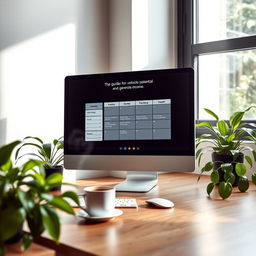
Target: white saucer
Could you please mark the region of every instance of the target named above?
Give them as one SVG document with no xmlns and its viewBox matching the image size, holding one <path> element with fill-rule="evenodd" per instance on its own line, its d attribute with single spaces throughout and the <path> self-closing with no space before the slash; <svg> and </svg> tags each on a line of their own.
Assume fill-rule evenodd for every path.
<svg viewBox="0 0 256 256">
<path fill-rule="evenodd" d="M 104 222 L 110 220 L 123 214 L 123 211 L 118 209 L 114 209 L 114 210 L 110 216 L 98 217 L 94 217 L 90 216 L 83 210 L 81 210 L 77 212 L 77 216 L 85 219 L 90 221 L 97 222 Z"/>
</svg>

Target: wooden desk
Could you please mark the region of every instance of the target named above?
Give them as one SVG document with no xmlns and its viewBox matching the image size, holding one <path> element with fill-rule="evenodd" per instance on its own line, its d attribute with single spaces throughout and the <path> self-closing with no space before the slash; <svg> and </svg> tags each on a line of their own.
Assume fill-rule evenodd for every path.
<svg viewBox="0 0 256 256">
<path fill-rule="evenodd" d="M 165 255 L 175 255 L 182 256 L 191 255 L 195 256 L 228 255 L 255 255 L 256 247 L 256 186 L 251 184 L 249 191 L 245 193 L 235 192 L 230 198 L 225 201 L 215 196 L 209 200 L 206 193 L 206 186 L 210 177 L 202 177 L 200 183 L 196 183 L 197 175 L 172 173 L 159 175 L 159 185 L 148 193 L 117 193 L 117 197 L 126 197 L 137 198 L 139 209 L 123 209 L 123 215 L 109 222 L 96 224 L 91 224 L 71 216 L 63 215 L 63 222 L 61 238 L 61 242 L 58 247 L 46 237 L 42 237 L 39 242 L 44 245 L 56 250 L 62 255 L 98 255 L 110 256 Z M 172 200 L 175 204 L 175 209 L 161 209 L 151 208 L 146 205 L 145 200 L 154 197 L 161 197 Z M 122 180 L 108 176 L 107 178 L 97 178 L 84 181 L 78 181 L 79 185 L 87 186 L 92 185 L 114 185 Z"/>
<path fill-rule="evenodd" d="M 55 251 L 51 249 L 43 247 L 34 243 L 32 243 L 28 249 L 22 252 L 20 248 L 21 244 L 22 243 L 14 243 L 16 244 L 11 244 L 6 246 L 6 256 L 53 256 L 55 255 Z"/>
</svg>

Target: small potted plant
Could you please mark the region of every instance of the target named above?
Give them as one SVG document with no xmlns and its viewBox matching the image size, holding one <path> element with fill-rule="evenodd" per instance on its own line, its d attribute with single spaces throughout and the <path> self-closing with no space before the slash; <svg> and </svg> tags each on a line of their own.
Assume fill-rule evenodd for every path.
<svg viewBox="0 0 256 256">
<path fill-rule="evenodd" d="M 28 136 L 23 139 L 23 142 L 19 149 L 16 152 L 16 157 L 15 155 L 16 161 L 17 161 L 25 156 L 31 156 L 34 158 L 43 162 L 45 170 L 46 178 L 53 173 L 58 173 L 63 174 L 63 166 L 62 164 L 64 157 L 63 151 L 64 147 L 64 143 L 62 139 L 62 137 L 58 139 L 54 139 L 51 143 L 44 143 L 42 139 L 35 137 Z M 25 153 L 21 155 L 20 154 L 22 149 L 29 147 L 29 146 L 36 149 L 36 151 L 34 152 Z M 52 190 L 59 190 L 62 188 L 59 186 L 52 188 Z"/>
<path fill-rule="evenodd" d="M 253 161 L 251 157 L 252 155 L 256 162 L 256 152 L 251 148 L 247 146 L 244 146 L 244 140 L 248 134 L 245 128 L 246 124 L 241 122 L 245 113 L 256 106 L 251 106 L 244 111 L 236 112 L 232 115 L 227 122 L 219 119 L 218 115 L 209 109 L 203 109 L 216 120 L 216 126 L 214 126 L 208 122 L 202 122 L 196 125 L 196 127 L 203 127 L 208 129 L 209 133 L 201 135 L 196 141 L 196 159 L 198 160 L 198 164 L 200 167 L 201 158 L 207 153 L 212 152 L 212 161 L 207 162 L 201 169 L 201 173 L 198 178 L 199 180 L 202 173 L 209 172 L 211 171 L 211 181 L 207 187 L 207 193 L 210 195 L 215 185 L 218 185 L 218 191 L 220 196 L 224 199 L 228 198 L 232 192 L 232 186 L 238 186 L 239 191 L 244 192 L 248 189 L 249 185 L 248 178 L 245 176 L 247 169 L 244 163 L 244 158 L 251 168 L 252 167 Z"/>
<path fill-rule="evenodd" d="M 256 129 L 255 131 L 256 125 L 254 124 L 250 124 L 250 126 L 254 127 L 254 129 L 250 128 L 243 128 L 243 130 L 245 130 L 248 134 L 247 138 L 251 141 L 256 145 Z M 255 171 L 252 175 L 252 181 L 256 186 L 256 173 Z M 254 159 L 256 159 L 256 155 L 255 151 L 253 151 Z"/>
<path fill-rule="evenodd" d="M 70 191 L 57 195 L 50 194 L 49 192 L 53 187 L 58 186 L 62 183 L 62 175 L 58 173 L 52 174 L 46 178 L 44 168 L 42 168 L 42 162 L 37 160 L 28 160 L 20 166 L 14 166 L 12 162 L 11 157 L 14 148 L 21 143 L 16 141 L 0 148 L 0 255 L 5 255 L 5 244 L 22 240 L 22 249 L 27 249 L 32 241 L 40 236 L 46 230 L 54 241 L 58 242 L 60 234 L 60 220 L 55 208 L 73 215 L 75 214 L 73 209 L 64 198 L 70 198 L 79 205 L 78 197 L 74 192 Z M 23 233 L 23 224 L 26 222 L 30 233 Z"/>
</svg>

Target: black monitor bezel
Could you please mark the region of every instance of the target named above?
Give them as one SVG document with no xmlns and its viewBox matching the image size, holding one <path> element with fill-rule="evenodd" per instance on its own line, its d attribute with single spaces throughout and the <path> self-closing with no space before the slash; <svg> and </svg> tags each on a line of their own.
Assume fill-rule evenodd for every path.
<svg viewBox="0 0 256 256">
<path fill-rule="evenodd" d="M 83 75 L 67 76 L 65 79 L 65 97 L 64 130 L 64 154 L 67 155 L 131 155 L 175 155 L 194 156 L 194 140 L 195 136 L 194 121 L 194 73 L 193 69 L 189 68 L 180 68 L 178 69 L 150 70 L 142 71 L 122 72 L 93 74 Z M 92 147 L 88 143 L 86 144 L 90 146 L 85 150 L 81 150 L 81 146 L 77 151 L 73 146 L 73 150 L 68 142 L 69 135 L 67 131 L 68 121 L 68 100 L 70 87 L 70 82 L 80 80 L 107 79 L 115 77 L 120 77 L 129 75 L 134 76 L 142 74 L 147 75 L 153 74 L 157 75 L 166 74 L 187 74 L 189 77 L 189 86 L 188 90 L 189 98 L 189 104 L 191 107 L 187 116 L 189 119 L 189 124 L 191 128 L 188 135 L 187 149 L 178 149 L 177 145 L 175 150 L 174 148 L 168 152 L 164 152 L 154 149 L 149 152 L 143 152 L 132 151 L 120 152 L 117 146 L 115 150 L 105 150 L 94 152 L 92 151 Z M 133 143 L 127 142 L 127 145 L 132 144 L 130 145 L 136 147 L 140 144 L 135 141 Z M 113 143 L 109 142 L 103 142 L 109 145 L 108 148 L 110 148 Z M 152 142 L 144 142 L 143 143 L 149 144 Z"/>
</svg>

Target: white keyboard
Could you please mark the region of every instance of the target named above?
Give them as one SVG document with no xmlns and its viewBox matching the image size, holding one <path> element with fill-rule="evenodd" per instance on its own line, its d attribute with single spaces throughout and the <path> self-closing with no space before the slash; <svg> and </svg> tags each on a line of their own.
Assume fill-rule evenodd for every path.
<svg viewBox="0 0 256 256">
<path fill-rule="evenodd" d="M 116 199 L 115 200 L 115 207 L 118 208 L 137 208 L 138 206 L 136 200 L 137 199 L 123 198 L 118 198 Z"/>
<path fill-rule="evenodd" d="M 116 199 L 115 200 L 115 207 L 118 208 L 137 208 L 138 206 L 136 200 L 137 199 L 123 198 L 118 198 Z M 77 205 L 73 200 L 69 198 L 65 198 L 66 201 L 73 207 L 77 207 Z M 79 196 L 79 201 L 81 206 L 84 207 L 85 207 L 84 197 Z"/>
</svg>

